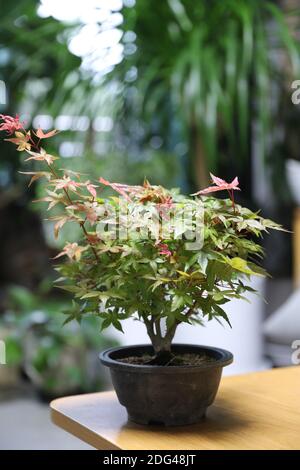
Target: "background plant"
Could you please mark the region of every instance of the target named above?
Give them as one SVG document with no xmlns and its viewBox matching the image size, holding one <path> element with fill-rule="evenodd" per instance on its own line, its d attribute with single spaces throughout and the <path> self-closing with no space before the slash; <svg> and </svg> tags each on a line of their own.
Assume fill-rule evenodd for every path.
<svg viewBox="0 0 300 470">
<path fill-rule="evenodd" d="M 280 138 L 278 128 L 286 130 L 281 104 L 289 99 L 289 109 L 292 108 L 289 83 L 299 72 L 299 43 L 296 32 L 299 26 L 299 11 L 288 6 L 286 2 L 235 0 L 204 0 L 196 2 L 185 0 L 172 0 L 162 3 L 158 1 L 137 0 L 135 7 L 123 10 L 123 44 L 128 53 L 123 61 L 108 74 L 108 80 L 117 79 L 122 85 L 123 108 L 119 115 L 125 126 L 133 116 L 150 122 L 150 129 L 157 129 L 166 145 L 179 134 L 187 149 L 188 181 L 191 188 L 207 184 L 210 171 L 225 174 L 239 173 L 247 196 L 253 199 L 259 196 L 251 191 L 258 188 L 256 178 L 251 182 L 254 160 L 265 176 L 270 175 L 275 183 L 279 175 L 281 183 L 284 155 L 277 151 Z M 134 45 L 128 43 L 129 34 L 136 34 Z M 284 190 L 279 195 L 277 189 L 272 196 L 285 198 Z"/>
<path fill-rule="evenodd" d="M 69 307 L 70 300 L 59 296 L 55 299 L 49 297 L 49 290 L 53 285 L 44 282 L 40 287 L 39 292 L 34 294 L 21 286 L 12 286 L 9 291 L 5 313 L 0 322 L 0 327 L 6 330 L 7 367 L 18 366 L 26 375 L 35 388 L 46 398 L 50 398 L 64 394 L 95 390 L 105 387 L 105 380 L 97 363 L 95 353 L 104 348 L 113 346 L 117 343 L 107 335 L 99 336 L 98 332 L 100 327 L 101 320 L 94 317 L 87 317 L 79 324 L 74 322 L 62 329 L 61 326 L 64 319 L 63 311 Z"/>
</svg>

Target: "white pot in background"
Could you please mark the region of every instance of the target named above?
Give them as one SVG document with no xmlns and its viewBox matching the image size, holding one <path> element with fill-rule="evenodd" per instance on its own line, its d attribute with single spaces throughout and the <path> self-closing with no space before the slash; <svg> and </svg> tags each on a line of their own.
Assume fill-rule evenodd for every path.
<svg viewBox="0 0 300 470">
<path fill-rule="evenodd" d="M 110 327 L 108 331 L 110 336 L 112 336 L 118 340 L 121 345 L 125 346 L 129 345 L 146 344 L 151 344 L 150 340 L 147 334 L 145 325 L 141 322 L 131 318 L 122 322 L 122 326 L 124 334 L 118 331 L 114 328 Z"/>
<path fill-rule="evenodd" d="M 222 326 L 215 320 L 207 322 L 206 326 L 200 326 L 183 324 L 179 326 L 175 337 L 174 342 L 181 343 L 210 345 L 227 349 L 232 352 L 234 356 L 234 363 L 224 369 L 224 375 L 240 374 L 263 369 L 268 367 L 269 363 L 264 358 L 264 343 L 262 331 L 264 299 L 263 298 L 265 282 L 264 278 L 254 277 L 250 285 L 258 291 L 260 295 L 250 294 L 247 296 L 251 303 L 240 300 L 234 300 L 228 303 L 225 307 L 226 312 L 230 318 L 232 329 L 227 325 Z M 144 344 L 150 343 L 145 327 L 141 322 L 130 319 L 122 323 L 124 334 L 111 330 L 111 332 L 123 345 Z"/>
<path fill-rule="evenodd" d="M 263 314 L 264 302 L 263 298 L 265 283 L 265 278 L 253 277 L 251 281 L 252 287 L 258 291 L 259 295 L 250 293 L 246 297 L 249 299 L 250 303 L 243 300 L 233 300 L 224 306 L 233 328 L 231 328 L 227 325 L 222 326 L 215 320 L 207 322 L 205 327 L 198 326 L 184 325 L 179 328 L 176 337 L 176 342 L 190 343 L 208 345 L 224 348 L 232 352 L 234 356 L 234 362 L 223 370 L 225 375 L 241 374 L 263 369 L 270 366 L 264 357 L 264 343 L 262 326 L 263 322 Z"/>
<path fill-rule="evenodd" d="M 300 287 L 289 296 L 289 297 L 266 321 L 263 326 L 263 330 L 266 338 L 267 346 L 267 353 L 269 357 L 271 357 L 273 363 L 277 366 L 289 366 L 293 365 L 293 357 L 299 342 L 300 342 Z M 296 363 L 299 363 L 296 358 Z"/>
<path fill-rule="evenodd" d="M 289 185 L 294 200 L 300 207 L 300 183 L 299 185 L 300 177 L 300 162 L 296 160 L 290 159 L 286 161 L 286 167 L 287 177 Z"/>
</svg>

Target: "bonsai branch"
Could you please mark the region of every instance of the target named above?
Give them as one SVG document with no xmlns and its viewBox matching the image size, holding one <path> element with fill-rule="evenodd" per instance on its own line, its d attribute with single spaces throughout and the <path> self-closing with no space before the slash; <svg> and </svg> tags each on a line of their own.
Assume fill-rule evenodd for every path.
<svg viewBox="0 0 300 470">
<path fill-rule="evenodd" d="M 176 321 L 163 335 L 161 325 L 161 318 L 144 317 L 144 321 L 146 326 L 147 332 L 152 344 L 155 354 L 154 358 L 149 361 L 148 364 L 157 365 L 166 365 L 172 360 L 173 356 L 171 349 L 172 342 L 176 332 L 178 325 L 182 322 Z"/>
</svg>

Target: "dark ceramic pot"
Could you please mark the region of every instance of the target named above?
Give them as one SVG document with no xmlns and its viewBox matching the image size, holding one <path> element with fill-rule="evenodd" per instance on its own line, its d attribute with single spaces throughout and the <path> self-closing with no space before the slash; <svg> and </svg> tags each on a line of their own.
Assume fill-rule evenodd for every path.
<svg viewBox="0 0 300 470">
<path fill-rule="evenodd" d="M 174 353 L 203 353 L 215 359 L 196 366 L 170 366 L 138 365 L 120 362 L 119 359 L 131 356 L 140 356 L 146 354 L 153 354 L 153 349 L 151 345 L 141 345 L 112 348 L 100 353 L 100 361 L 110 369 L 113 384 L 120 403 L 126 407 L 129 419 L 140 424 L 183 425 L 196 423 L 204 416 L 207 408 L 214 401 L 220 382 L 223 367 L 233 362 L 233 355 L 229 352 L 219 348 L 195 345 L 175 344 L 171 347 Z"/>
</svg>

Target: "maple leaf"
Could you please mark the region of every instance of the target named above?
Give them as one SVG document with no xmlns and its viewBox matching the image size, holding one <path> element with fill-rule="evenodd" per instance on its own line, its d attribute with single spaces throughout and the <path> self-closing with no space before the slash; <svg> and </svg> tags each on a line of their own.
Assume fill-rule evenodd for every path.
<svg viewBox="0 0 300 470">
<path fill-rule="evenodd" d="M 32 201 L 35 203 L 40 202 L 49 202 L 49 204 L 47 210 L 48 211 L 53 208 L 57 204 L 62 202 L 64 198 L 63 194 L 58 194 L 52 191 L 48 190 L 47 191 L 48 196 Z"/>
<path fill-rule="evenodd" d="M 20 123 L 19 115 L 15 115 L 17 116 L 15 118 L 11 116 L 7 115 L 0 114 L 0 118 L 4 121 L 0 126 L 0 131 L 6 131 L 8 135 L 12 135 L 16 131 L 23 128 L 23 126 L 21 122 Z"/>
<path fill-rule="evenodd" d="M 56 256 L 52 259 L 57 259 L 65 255 L 71 260 L 79 261 L 81 258 L 82 252 L 83 252 L 88 248 L 79 246 L 76 242 L 72 243 L 68 242 L 65 246 L 63 250 Z"/>
<path fill-rule="evenodd" d="M 98 181 L 104 185 L 109 186 L 124 197 L 127 200 L 131 202 L 131 198 L 128 195 L 128 193 L 133 195 L 143 191 L 143 187 L 141 186 L 135 186 L 117 183 L 111 183 L 103 178 L 104 177 L 100 177 Z"/>
<path fill-rule="evenodd" d="M 229 183 L 224 180 L 220 178 L 215 176 L 211 173 L 210 175 L 215 186 L 210 186 L 191 195 L 194 196 L 199 195 L 203 195 L 214 192 L 226 190 L 229 191 L 236 190 L 240 190 L 238 177 L 234 178 L 231 183 Z"/>
<path fill-rule="evenodd" d="M 96 188 L 99 186 L 92 184 L 89 180 L 84 183 L 83 182 L 83 186 L 85 186 L 87 190 L 93 197 L 94 198 L 98 197 L 97 196 L 97 193 L 95 188 Z"/>
<path fill-rule="evenodd" d="M 8 141 L 14 143 L 16 146 L 17 144 L 17 149 L 18 151 L 31 150 L 31 144 L 29 143 L 30 137 L 30 131 L 29 131 L 25 134 L 21 132 L 17 131 L 15 133 L 15 137 L 3 140 Z"/>
<path fill-rule="evenodd" d="M 57 239 L 59 234 L 60 229 L 64 226 L 66 222 L 73 220 L 72 217 L 68 216 L 64 216 L 60 217 L 61 216 L 55 216 L 57 217 L 52 217 L 48 219 L 51 220 L 57 220 L 56 224 L 54 226 L 54 235 L 55 239 Z"/>
<path fill-rule="evenodd" d="M 90 222 L 91 225 L 93 225 L 97 222 L 98 218 L 98 208 L 97 203 L 90 204 L 86 203 L 84 205 L 84 211 L 86 215 L 86 219 Z"/>
<path fill-rule="evenodd" d="M 58 157 L 52 155 L 47 153 L 42 147 L 40 150 L 40 152 L 35 152 L 27 150 L 27 153 L 31 155 L 32 156 L 28 158 L 24 161 L 34 160 L 39 161 L 45 161 L 48 165 L 52 165 L 54 161 L 58 159 Z"/>
<path fill-rule="evenodd" d="M 32 177 L 28 185 L 28 187 L 30 187 L 34 181 L 35 181 L 43 177 L 46 177 L 49 181 L 51 178 L 51 173 L 47 172 L 20 172 L 22 171 L 18 172 L 21 174 L 28 175 L 32 175 Z"/>
<path fill-rule="evenodd" d="M 68 176 L 64 175 L 63 178 L 53 180 L 52 182 L 55 186 L 55 191 L 59 189 L 66 189 L 75 192 L 77 191 L 77 188 L 81 186 L 81 183 L 79 183 L 73 180 Z"/>
<path fill-rule="evenodd" d="M 99 216 L 99 212 L 103 213 L 102 212 L 99 208 L 97 202 L 89 203 L 90 202 L 86 202 L 82 203 L 78 203 L 71 205 L 67 206 L 67 209 L 79 212 L 84 212 L 86 220 L 88 220 L 92 226 L 93 225 L 97 222 Z M 76 217 L 77 219 L 81 219 L 77 216 Z"/>
<path fill-rule="evenodd" d="M 35 133 L 35 134 L 39 139 L 43 139 L 50 138 L 60 132 L 55 129 L 54 130 L 47 132 L 49 133 L 44 133 L 42 129 L 39 127 Z"/>
</svg>

